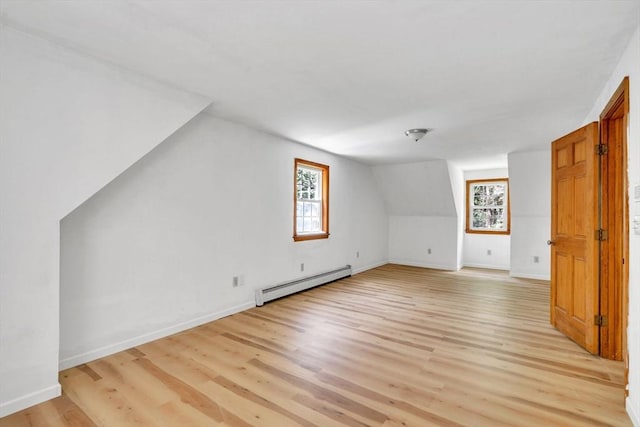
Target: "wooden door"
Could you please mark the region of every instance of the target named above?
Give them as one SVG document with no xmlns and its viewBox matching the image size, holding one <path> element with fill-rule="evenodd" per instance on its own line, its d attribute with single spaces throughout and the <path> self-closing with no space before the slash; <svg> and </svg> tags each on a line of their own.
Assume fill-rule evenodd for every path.
<svg viewBox="0 0 640 427">
<path fill-rule="evenodd" d="M 599 314 L 599 267 L 598 246 L 594 234 L 598 224 L 598 176 L 596 147 L 598 143 L 598 124 L 594 122 L 557 140 L 552 143 L 552 186 L 551 251 L 551 322 L 553 326 L 590 352 L 596 355 L 599 351 L 599 329 L 594 322 L 594 316 Z"/>
</svg>

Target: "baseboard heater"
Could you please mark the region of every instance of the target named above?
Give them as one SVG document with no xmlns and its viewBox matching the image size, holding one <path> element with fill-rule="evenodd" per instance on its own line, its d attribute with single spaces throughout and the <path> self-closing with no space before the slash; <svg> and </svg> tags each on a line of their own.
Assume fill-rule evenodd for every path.
<svg viewBox="0 0 640 427">
<path fill-rule="evenodd" d="M 255 291 L 256 306 L 261 306 L 266 302 L 299 292 L 346 277 L 351 276 L 351 265 L 347 265 L 337 269 L 314 275 L 260 289 Z"/>
</svg>

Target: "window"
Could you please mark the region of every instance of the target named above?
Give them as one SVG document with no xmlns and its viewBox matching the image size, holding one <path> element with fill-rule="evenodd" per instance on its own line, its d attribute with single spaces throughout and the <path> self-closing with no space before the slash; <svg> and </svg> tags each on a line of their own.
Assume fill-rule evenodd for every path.
<svg viewBox="0 0 640 427">
<path fill-rule="evenodd" d="M 507 178 L 499 178 L 501 179 L 481 180 L 471 180 L 467 181 L 467 218 L 466 233 L 510 234 L 509 191 Z"/>
<path fill-rule="evenodd" d="M 295 159 L 294 178 L 294 231 L 293 240 L 298 241 L 327 238 L 329 234 L 329 166 L 300 159 Z"/>
</svg>

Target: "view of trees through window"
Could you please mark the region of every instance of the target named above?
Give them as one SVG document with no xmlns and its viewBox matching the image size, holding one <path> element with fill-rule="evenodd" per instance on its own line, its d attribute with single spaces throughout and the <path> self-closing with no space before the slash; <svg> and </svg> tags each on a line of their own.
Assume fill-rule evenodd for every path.
<svg viewBox="0 0 640 427">
<path fill-rule="evenodd" d="M 294 241 L 328 238 L 329 234 L 328 229 L 329 221 L 328 217 L 329 181 L 329 166 L 300 159 L 295 159 L 294 192 L 295 201 L 294 212 Z"/>
<path fill-rule="evenodd" d="M 298 166 L 296 173 L 297 190 L 296 223 L 296 231 L 300 233 L 321 231 L 321 215 L 322 209 L 321 200 L 318 196 L 322 194 L 321 183 L 322 183 L 321 176 L 322 171 L 318 169 L 314 169 L 302 166 Z"/>
<path fill-rule="evenodd" d="M 509 227 L 508 182 L 505 178 L 500 180 L 486 180 L 468 181 L 467 186 L 468 204 L 467 209 L 468 213 L 467 220 L 467 232 L 496 232 L 509 233 Z"/>
</svg>

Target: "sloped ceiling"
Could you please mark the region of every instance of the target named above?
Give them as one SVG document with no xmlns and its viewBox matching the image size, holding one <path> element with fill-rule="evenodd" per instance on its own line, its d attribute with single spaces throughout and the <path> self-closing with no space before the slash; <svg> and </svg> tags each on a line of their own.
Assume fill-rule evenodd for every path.
<svg viewBox="0 0 640 427">
<path fill-rule="evenodd" d="M 506 153 L 542 147 L 581 124 L 640 20 L 640 3 L 636 0 L 492 1 L 282 1 L 119 0 L 99 1 L 1 0 L 0 17 L 2 23 L 51 40 L 100 59 L 213 99 L 209 112 L 284 137 L 373 164 L 411 162 L 438 158 L 466 162 L 472 159 L 506 157 Z M 434 128 L 434 132 L 416 144 L 403 135 L 404 130 L 416 127 Z"/>
<path fill-rule="evenodd" d="M 386 205 L 386 210 L 389 215 L 416 216 L 443 216 L 456 217 L 457 214 L 447 161 L 443 160 L 436 160 L 409 164 L 379 165 L 373 167 L 373 173 Z"/>
</svg>

